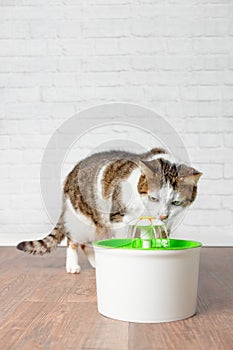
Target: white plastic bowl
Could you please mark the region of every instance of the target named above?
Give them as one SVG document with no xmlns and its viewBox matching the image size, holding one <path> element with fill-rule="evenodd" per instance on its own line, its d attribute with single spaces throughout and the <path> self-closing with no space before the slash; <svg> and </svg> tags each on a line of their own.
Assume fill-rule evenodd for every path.
<svg viewBox="0 0 233 350">
<path fill-rule="evenodd" d="M 113 239 L 94 243 L 96 266 L 97 296 L 98 309 L 101 314 L 108 317 L 119 320 L 133 322 L 149 323 L 166 322 L 184 319 L 189 317 L 195 314 L 196 310 L 199 264 L 199 260 L 201 243 L 188 241 L 172 240 L 172 248 L 152 249 L 135 249 L 124 247 L 113 248 L 114 244 L 118 244 L 124 240 Z"/>
</svg>

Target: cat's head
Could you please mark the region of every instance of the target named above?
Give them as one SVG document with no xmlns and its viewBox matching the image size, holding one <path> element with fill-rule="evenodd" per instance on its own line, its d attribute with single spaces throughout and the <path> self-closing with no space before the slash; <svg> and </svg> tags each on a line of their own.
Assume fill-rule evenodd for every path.
<svg viewBox="0 0 233 350">
<path fill-rule="evenodd" d="M 138 184 L 138 190 L 142 197 L 145 205 L 148 209 L 151 215 L 158 217 L 162 220 L 170 227 L 174 218 L 185 208 L 191 205 L 194 200 L 195 200 L 197 192 L 197 184 L 202 173 L 193 168 L 183 164 L 176 164 L 162 158 L 150 161 L 142 161 L 140 163 L 142 175 Z"/>
</svg>

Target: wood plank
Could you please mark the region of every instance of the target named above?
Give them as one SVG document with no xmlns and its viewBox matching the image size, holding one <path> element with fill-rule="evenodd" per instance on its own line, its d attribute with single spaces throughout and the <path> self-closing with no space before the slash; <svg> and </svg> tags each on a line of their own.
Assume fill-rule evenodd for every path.
<svg viewBox="0 0 233 350">
<path fill-rule="evenodd" d="M 56 252 L 44 257 L 38 257 L 27 255 L 17 251 L 13 248 L 0 248 L 1 276 L 0 293 L 1 297 L 0 314 L 0 343 L 2 349 L 17 350 L 37 349 L 76 350 L 82 349 L 91 350 L 125 350 L 129 349 L 138 350 L 156 349 L 183 350 L 233 350 L 233 336 L 232 328 L 233 320 L 233 276 L 232 272 L 233 258 L 233 248 L 203 248 L 201 256 L 197 314 L 193 317 L 182 321 L 158 324 L 137 324 L 117 321 L 103 317 L 97 312 L 96 297 L 95 272 L 90 266 L 84 256 L 80 253 L 80 262 L 82 266 L 82 271 L 80 275 L 70 275 L 65 272 L 65 248 L 59 248 Z"/>
<path fill-rule="evenodd" d="M 5 349 L 66 349 L 127 349 L 128 343 L 128 324 L 108 319 L 100 315 L 97 310 L 96 299 L 95 271 L 80 253 L 80 260 L 82 264 L 82 273 L 78 275 L 71 275 L 66 273 L 63 265 L 65 260 L 65 248 L 60 248 L 54 256 L 43 257 L 45 258 L 23 255 L 19 251 L 21 264 L 18 265 L 7 288 L 2 289 L 2 295 L 4 299 L 0 309 L 1 320 L 0 335 L 0 345 Z M 58 261 L 58 256 L 63 258 L 62 264 Z M 106 334 L 111 334 L 111 337 L 106 337 Z M 18 274 L 20 268 L 22 273 Z M 11 274 L 11 269 L 7 274 Z"/>
<path fill-rule="evenodd" d="M 46 258 L 40 257 L 36 257 L 25 254 L 22 253 L 13 248 L 1 248 L 1 253 L 7 252 L 7 255 L 14 257 L 11 259 L 6 259 L 1 265 L 0 273 L 2 278 L 0 286 L 0 296 L 1 300 L 5 300 L 5 302 L 0 304 L 0 323 L 4 321 L 8 314 L 12 312 L 22 301 L 26 299 L 35 292 L 35 287 L 39 288 L 39 289 L 46 285 L 51 275 L 53 275 L 56 270 L 61 271 L 62 267 L 60 266 L 56 255 L 58 255 L 62 252 L 58 250 L 57 254 L 51 254 L 47 261 L 47 268 L 43 268 Z"/>
<path fill-rule="evenodd" d="M 128 348 L 128 324 L 104 318 L 98 313 L 95 302 L 56 303 L 32 302 L 27 301 L 21 303 L 18 307 L 0 328 L 0 343 L 2 349 L 16 350 L 35 349 L 87 349 L 116 350 L 120 349 L 125 350 Z"/>
<path fill-rule="evenodd" d="M 205 349 L 222 350 L 233 350 L 233 336 L 232 330 L 233 318 L 233 297 L 231 285 L 232 275 L 231 267 L 233 262 L 232 248 L 203 248 L 201 256 L 199 281 L 197 314 L 193 317 L 185 320 L 161 324 L 130 324 L 129 333 L 129 349 L 134 349 L 137 345 L 137 350 L 148 349 L 191 350 L 201 350 Z"/>
</svg>

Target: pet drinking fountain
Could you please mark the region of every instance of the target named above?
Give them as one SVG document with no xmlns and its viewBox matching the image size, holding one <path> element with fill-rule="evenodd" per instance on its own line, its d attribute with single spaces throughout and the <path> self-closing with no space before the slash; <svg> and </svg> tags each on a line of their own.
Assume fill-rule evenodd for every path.
<svg viewBox="0 0 233 350">
<path fill-rule="evenodd" d="M 94 242 L 96 266 L 97 295 L 98 311 L 103 315 L 114 319 L 131 322 L 153 323 L 174 321 L 187 318 L 195 314 L 196 310 L 199 264 L 201 243 L 187 240 L 168 239 L 166 228 L 162 222 L 151 217 L 141 217 L 131 228 L 131 238 L 116 238 Z"/>
</svg>

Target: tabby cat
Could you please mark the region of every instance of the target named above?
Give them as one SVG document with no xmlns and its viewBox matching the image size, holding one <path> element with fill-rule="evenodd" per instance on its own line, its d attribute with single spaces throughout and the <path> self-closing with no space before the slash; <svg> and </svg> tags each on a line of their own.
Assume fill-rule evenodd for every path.
<svg viewBox="0 0 233 350">
<path fill-rule="evenodd" d="M 196 197 L 198 180 L 202 174 L 193 168 L 182 163 L 175 161 L 173 157 L 164 150 L 159 148 L 155 148 L 150 151 L 142 154 L 137 154 L 121 151 L 111 151 L 94 154 L 79 162 L 68 175 L 64 184 L 62 212 L 57 224 L 49 235 L 39 241 L 28 241 L 19 243 L 17 248 L 29 253 L 42 255 L 51 252 L 67 236 L 67 249 L 66 270 L 70 273 L 80 273 L 80 267 L 78 263 L 77 249 L 79 244 L 87 256 L 91 264 L 95 265 L 93 252 L 89 244 L 95 240 L 126 235 L 127 230 L 126 225 L 141 215 L 152 215 L 163 220 L 169 231 L 176 216 L 194 201 Z"/>
</svg>

